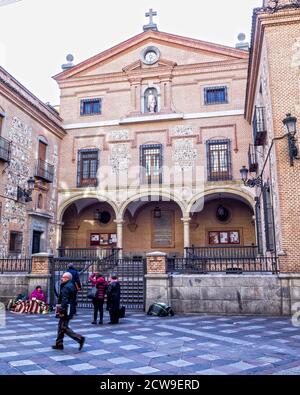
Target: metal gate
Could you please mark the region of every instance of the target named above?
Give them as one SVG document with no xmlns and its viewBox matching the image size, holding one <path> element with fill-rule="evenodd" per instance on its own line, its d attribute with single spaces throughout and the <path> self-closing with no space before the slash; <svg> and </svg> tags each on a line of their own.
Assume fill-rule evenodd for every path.
<svg viewBox="0 0 300 395">
<path fill-rule="evenodd" d="M 91 300 L 87 298 L 87 294 L 92 287 L 88 277 L 94 272 L 100 272 L 108 281 L 111 273 L 117 273 L 121 288 L 121 305 L 125 306 L 127 310 L 140 311 L 144 311 L 145 307 L 145 278 L 146 260 L 110 259 L 101 259 L 94 257 L 89 259 L 85 258 L 53 258 L 51 262 L 52 302 L 55 305 L 60 287 L 60 279 L 63 273 L 68 270 L 68 266 L 71 262 L 79 272 L 82 288 L 77 297 L 78 308 L 93 308 Z"/>
</svg>

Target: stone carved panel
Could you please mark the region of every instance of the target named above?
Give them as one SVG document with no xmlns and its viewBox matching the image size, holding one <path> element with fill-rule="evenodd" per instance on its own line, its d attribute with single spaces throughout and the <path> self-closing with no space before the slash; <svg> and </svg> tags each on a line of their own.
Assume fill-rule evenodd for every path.
<svg viewBox="0 0 300 395">
<path fill-rule="evenodd" d="M 175 165 L 183 169 L 189 169 L 193 167 L 197 158 L 197 151 L 194 147 L 193 141 L 189 140 L 182 140 L 180 141 L 176 141 L 175 144 L 175 148 L 173 152 L 173 158 Z"/>
<path fill-rule="evenodd" d="M 123 171 L 123 172 L 128 170 L 129 166 L 130 158 L 129 149 L 127 145 L 125 144 L 117 144 L 119 145 L 112 146 L 110 156 L 110 164 L 112 168 L 112 173 L 116 174 Z"/>
<path fill-rule="evenodd" d="M 177 125 L 172 129 L 174 137 L 175 136 L 181 137 L 184 136 L 190 136 L 194 134 L 194 131 L 193 126 L 189 125 Z"/>
<path fill-rule="evenodd" d="M 127 130 L 118 130 L 116 131 L 112 131 L 110 134 L 110 141 L 124 141 L 129 140 L 130 136 L 130 132 Z"/>
<path fill-rule="evenodd" d="M 2 236 L 0 239 L 0 256 L 6 256 L 8 252 L 9 234 L 9 226 L 12 224 L 16 224 L 21 229 L 25 229 L 27 214 L 25 205 L 16 203 L 17 189 L 18 185 L 23 188 L 27 187 L 27 181 L 30 175 L 31 176 L 30 172 L 32 143 L 32 129 L 18 117 L 14 117 L 11 122 L 8 132 L 8 137 L 11 142 L 11 159 L 8 167 L 6 170 L 6 184 L 4 188 L 4 194 L 7 198 L 4 203 L 1 221 L 2 227 Z M 22 254 L 24 254 L 25 250 L 23 245 L 22 250 Z"/>
</svg>

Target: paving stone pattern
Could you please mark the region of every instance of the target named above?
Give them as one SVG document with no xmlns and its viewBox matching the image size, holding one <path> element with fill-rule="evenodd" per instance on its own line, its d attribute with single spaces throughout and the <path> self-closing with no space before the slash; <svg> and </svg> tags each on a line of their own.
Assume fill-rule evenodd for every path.
<svg viewBox="0 0 300 395">
<path fill-rule="evenodd" d="M 91 325 L 92 313 L 82 310 L 71 323 L 72 329 L 86 337 L 86 343 L 82 351 L 78 352 L 78 345 L 72 339 L 66 338 L 64 351 L 54 351 L 51 347 L 56 337 L 57 321 L 53 315 L 43 316 L 7 314 L 5 327 L 0 328 L 0 375 L 6 375 L 300 375 L 300 328 L 293 327 L 290 318 L 250 317 L 224 317 L 201 315 L 178 316 L 165 318 L 149 317 L 144 314 L 128 313 L 118 326 L 107 325 L 108 317 L 105 317 L 105 324 L 101 326 Z"/>
</svg>

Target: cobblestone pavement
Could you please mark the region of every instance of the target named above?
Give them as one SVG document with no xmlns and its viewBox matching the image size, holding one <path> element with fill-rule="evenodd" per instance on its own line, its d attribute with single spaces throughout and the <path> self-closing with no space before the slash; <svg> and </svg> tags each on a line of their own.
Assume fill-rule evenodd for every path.
<svg viewBox="0 0 300 395">
<path fill-rule="evenodd" d="M 71 323 L 72 329 L 86 337 L 86 343 L 82 351 L 78 352 L 78 344 L 66 337 L 64 352 L 50 349 L 56 337 L 57 321 L 53 315 L 45 316 L 20 315 L 11 313 L 7 314 L 6 327 L 0 328 L 0 375 L 158 375 L 300 375 L 300 328 L 293 327 L 289 318 L 250 317 L 232 316 L 225 317 L 200 315 L 178 316 L 167 318 L 149 317 L 141 313 L 128 313 L 126 318 L 122 319 L 120 324 L 113 326 L 105 324 L 101 326 L 91 325 L 92 312 L 88 311 L 81 311 Z M 108 322 L 107 315 L 104 322 Z"/>
</svg>

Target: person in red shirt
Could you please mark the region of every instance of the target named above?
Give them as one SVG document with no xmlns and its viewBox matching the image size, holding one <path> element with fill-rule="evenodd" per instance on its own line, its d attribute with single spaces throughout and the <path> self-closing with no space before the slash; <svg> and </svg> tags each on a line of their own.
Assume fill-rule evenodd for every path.
<svg viewBox="0 0 300 395">
<path fill-rule="evenodd" d="M 100 316 L 99 325 L 103 325 L 103 309 L 105 296 L 108 284 L 104 277 L 99 273 L 93 273 L 89 278 L 89 280 L 97 289 L 96 297 L 93 299 L 94 311 L 94 319 L 92 323 L 94 325 L 98 324 L 97 323 L 97 319 L 98 311 Z"/>
</svg>

